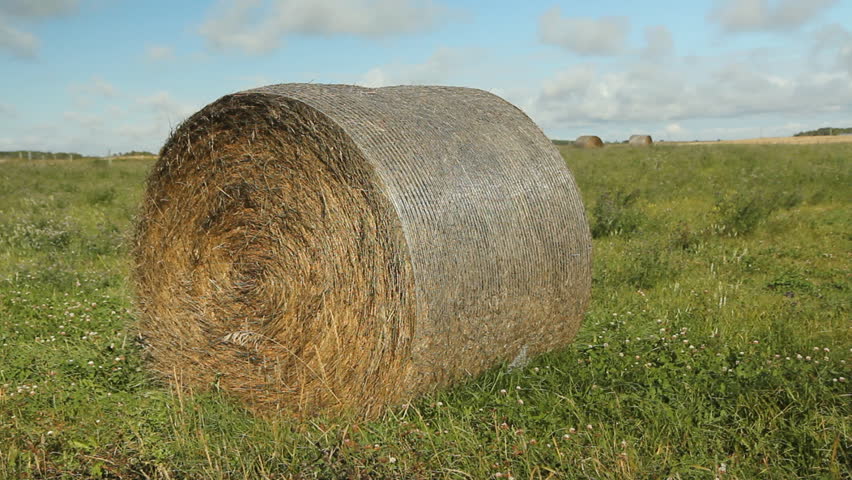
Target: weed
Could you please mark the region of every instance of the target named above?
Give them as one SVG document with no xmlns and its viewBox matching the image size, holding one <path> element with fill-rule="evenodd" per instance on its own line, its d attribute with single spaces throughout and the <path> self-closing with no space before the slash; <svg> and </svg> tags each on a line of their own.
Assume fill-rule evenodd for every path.
<svg viewBox="0 0 852 480">
<path fill-rule="evenodd" d="M 639 195 L 638 189 L 628 193 L 618 189 L 611 191 L 606 191 L 599 196 L 592 209 L 591 215 L 592 219 L 591 232 L 594 238 L 612 235 L 628 235 L 636 231 L 642 223 L 643 216 L 634 206 Z"/>
</svg>

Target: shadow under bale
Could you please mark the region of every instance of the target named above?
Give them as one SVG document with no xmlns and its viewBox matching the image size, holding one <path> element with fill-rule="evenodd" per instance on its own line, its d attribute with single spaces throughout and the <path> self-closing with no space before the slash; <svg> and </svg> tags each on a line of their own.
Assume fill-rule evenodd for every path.
<svg viewBox="0 0 852 480">
<path fill-rule="evenodd" d="M 466 88 L 409 86 L 372 89 L 341 85 L 283 84 L 227 95 L 190 117 L 170 136 L 149 178 L 134 245 L 139 330 L 144 337 L 151 366 L 162 375 L 200 389 L 213 385 L 240 397 L 257 410 L 285 410 L 296 414 L 348 411 L 374 416 L 386 406 L 469 376 L 526 352 L 532 356 L 568 343 L 576 333 L 589 299 L 591 243 L 583 206 L 573 178 L 555 147 L 520 110 L 490 93 Z"/>
</svg>

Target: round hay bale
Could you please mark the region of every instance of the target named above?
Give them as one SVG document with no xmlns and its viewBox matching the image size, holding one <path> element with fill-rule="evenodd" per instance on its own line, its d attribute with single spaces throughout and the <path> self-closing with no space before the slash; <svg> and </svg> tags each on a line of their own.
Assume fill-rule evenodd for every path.
<svg viewBox="0 0 852 480">
<path fill-rule="evenodd" d="M 227 95 L 188 118 L 170 137 L 149 177 L 134 244 L 138 323 L 152 369 L 186 386 L 219 388 L 237 395 L 259 410 L 280 409 L 298 413 L 351 411 L 373 416 L 393 404 L 525 354 L 534 355 L 566 344 L 575 336 L 590 296 L 591 239 L 578 189 L 560 154 L 535 124 L 518 109 L 488 92 L 465 88 L 406 86 L 371 89 L 344 85 L 282 84 Z"/>
<path fill-rule="evenodd" d="M 600 137 L 592 135 L 585 135 L 578 137 L 575 141 L 575 146 L 582 148 L 600 148 L 604 146 L 604 144 Z"/>
<path fill-rule="evenodd" d="M 631 135 L 628 142 L 632 146 L 649 146 L 653 145 L 652 137 L 649 135 Z"/>
</svg>

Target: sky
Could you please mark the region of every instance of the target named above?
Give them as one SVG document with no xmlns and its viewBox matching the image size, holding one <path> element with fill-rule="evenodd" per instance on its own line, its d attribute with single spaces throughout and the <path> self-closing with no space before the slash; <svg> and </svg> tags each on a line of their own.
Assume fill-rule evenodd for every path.
<svg viewBox="0 0 852 480">
<path fill-rule="evenodd" d="M 592 133 L 608 141 L 621 141 L 633 134 L 649 134 L 659 140 L 714 140 L 787 135 L 823 126 L 852 127 L 852 0 L 668 0 L 652 1 L 354 0 L 145 0 L 0 0 L 0 151 L 24 149 L 75 152 L 97 155 L 134 150 L 158 151 L 173 128 L 192 113 L 225 94 L 269 84 L 299 82 L 356 84 L 371 87 L 405 84 L 435 84 L 474 87 L 497 94 L 524 110 L 551 138 L 568 139 Z"/>
</svg>

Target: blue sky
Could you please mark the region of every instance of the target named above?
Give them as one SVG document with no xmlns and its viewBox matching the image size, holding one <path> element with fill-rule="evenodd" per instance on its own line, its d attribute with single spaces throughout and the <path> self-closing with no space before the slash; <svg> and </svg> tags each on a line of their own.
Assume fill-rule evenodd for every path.
<svg viewBox="0 0 852 480">
<path fill-rule="evenodd" d="M 598 134 L 606 140 L 622 140 L 634 133 L 649 133 L 658 139 L 677 140 L 782 136 L 821 126 L 852 126 L 852 0 L 716 0 L 627 2 L 428 0 L 232 0 L 228 1 L 0 0 L 0 150 L 35 149 L 104 155 L 109 151 L 158 150 L 173 127 L 193 112 L 227 93 L 274 83 L 301 82 L 361 84 L 374 87 L 399 84 L 439 84 L 475 87 L 496 93 L 524 109 L 552 138 L 572 138 L 584 134 Z"/>
</svg>

